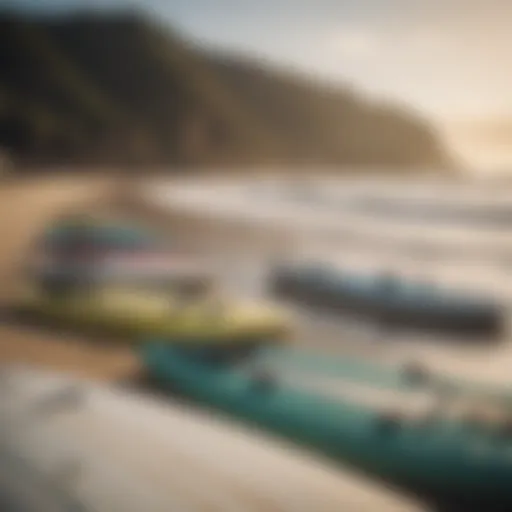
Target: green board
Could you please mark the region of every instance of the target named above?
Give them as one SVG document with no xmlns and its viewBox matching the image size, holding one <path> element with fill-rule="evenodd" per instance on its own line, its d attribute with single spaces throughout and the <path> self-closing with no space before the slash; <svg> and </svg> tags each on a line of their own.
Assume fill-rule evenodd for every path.
<svg viewBox="0 0 512 512">
<path fill-rule="evenodd" d="M 451 501 L 483 505 L 498 501 L 512 506 L 512 438 L 499 434 L 491 428 L 477 427 L 441 416 L 432 418 L 430 422 L 410 420 L 396 424 L 383 422 L 384 408 L 359 401 L 360 396 L 367 396 L 371 385 L 358 386 L 358 392 L 339 397 L 333 392 L 326 393 L 314 385 L 317 379 L 292 380 L 284 378 L 276 371 L 276 385 L 267 389 L 258 384 L 250 367 L 255 365 L 253 360 L 248 367 L 212 364 L 177 349 L 155 345 L 144 346 L 140 354 L 149 372 L 162 383 L 194 399 L 302 444 L 342 463 L 351 465 L 404 488 Z M 407 402 L 404 392 L 393 390 L 398 394 L 397 403 Z M 344 387 L 342 378 L 338 391 L 345 392 L 348 386 Z"/>
</svg>

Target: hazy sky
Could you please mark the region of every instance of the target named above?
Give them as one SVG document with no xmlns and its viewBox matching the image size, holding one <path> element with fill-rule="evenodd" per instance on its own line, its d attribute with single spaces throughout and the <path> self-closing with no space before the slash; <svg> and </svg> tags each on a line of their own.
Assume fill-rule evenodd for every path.
<svg viewBox="0 0 512 512">
<path fill-rule="evenodd" d="M 512 115 L 512 68 L 510 64 L 512 45 L 512 0 L 161 0 L 13 0 L 16 5 L 23 4 L 32 8 L 51 7 L 125 5 L 130 3 L 151 9 L 192 35 L 209 43 L 267 56 L 278 62 L 286 62 L 319 75 L 348 81 L 366 90 L 406 101 L 440 120 L 479 117 Z"/>
</svg>

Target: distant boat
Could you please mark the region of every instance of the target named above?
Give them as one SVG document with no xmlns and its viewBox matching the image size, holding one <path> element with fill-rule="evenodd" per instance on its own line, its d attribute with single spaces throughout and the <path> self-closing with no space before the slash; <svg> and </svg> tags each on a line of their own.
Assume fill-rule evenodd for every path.
<svg viewBox="0 0 512 512">
<path fill-rule="evenodd" d="M 307 303 L 312 306 L 343 312 L 352 313 L 381 322 L 386 325 L 405 326 L 430 330 L 463 332 L 467 334 L 500 336 L 503 332 L 505 325 L 504 313 L 499 303 L 486 297 L 472 296 L 466 293 L 442 289 L 426 283 L 417 282 L 389 274 L 370 274 L 342 273 L 327 266 L 303 264 L 283 264 L 277 266 L 271 274 L 270 285 L 273 292 L 280 296 Z"/>
</svg>

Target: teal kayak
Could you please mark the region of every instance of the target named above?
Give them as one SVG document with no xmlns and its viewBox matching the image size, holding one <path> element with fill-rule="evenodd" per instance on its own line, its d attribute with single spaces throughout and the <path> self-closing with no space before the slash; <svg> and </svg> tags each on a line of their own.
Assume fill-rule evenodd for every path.
<svg viewBox="0 0 512 512">
<path fill-rule="evenodd" d="M 215 362 L 182 349 L 154 344 L 142 347 L 141 358 L 149 373 L 162 384 L 191 398 L 299 443 L 338 462 L 348 465 L 391 483 L 397 487 L 436 502 L 471 506 L 481 510 L 501 510 L 496 503 L 508 510 L 512 507 L 512 429 L 506 421 L 495 423 L 475 423 L 463 418 L 455 418 L 436 407 L 411 415 L 411 410 L 428 396 L 424 391 L 402 393 L 398 390 L 378 390 L 375 386 L 339 381 L 337 385 L 304 375 L 299 379 L 282 372 L 269 372 L 251 359 L 237 364 Z"/>
</svg>

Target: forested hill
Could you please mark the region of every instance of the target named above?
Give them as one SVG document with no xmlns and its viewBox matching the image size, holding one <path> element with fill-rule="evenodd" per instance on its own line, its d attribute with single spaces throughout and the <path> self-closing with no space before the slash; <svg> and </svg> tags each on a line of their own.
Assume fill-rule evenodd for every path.
<svg viewBox="0 0 512 512">
<path fill-rule="evenodd" d="M 34 19 L 3 13 L 0 17 L 0 144 L 21 159 L 46 162 L 125 163 L 156 165 L 202 165 L 271 163 L 289 166 L 298 163 L 329 165 L 363 164 L 401 166 L 446 166 L 450 160 L 431 125 L 406 110 L 368 101 L 347 90 L 325 86 L 274 68 L 266 68 L 248 60 L 210 53 L 189 43 L 167 26 L 163 27 L 149 18 L 131 13 Z"/>
</svg>

